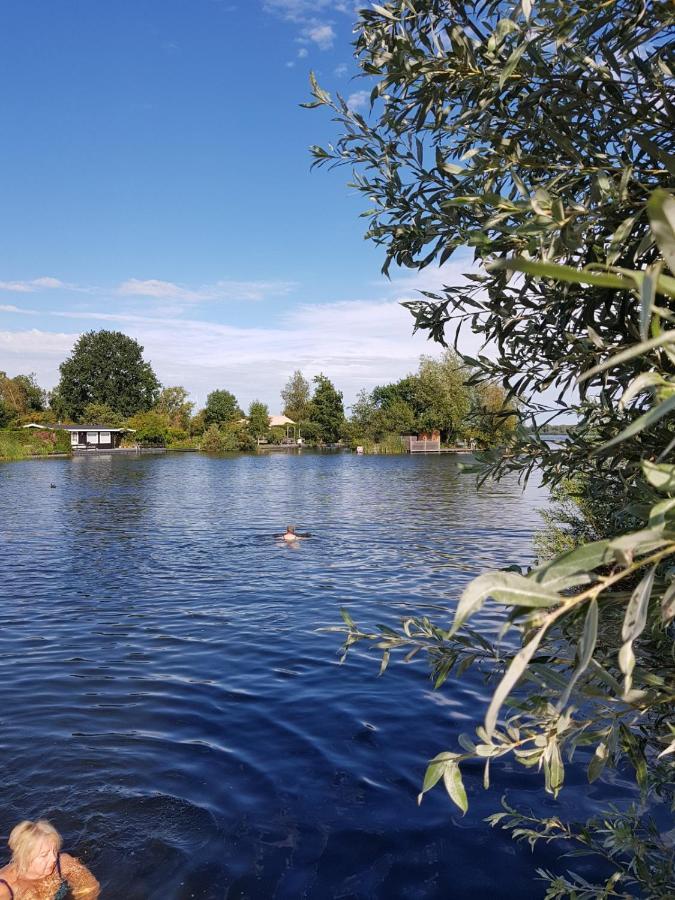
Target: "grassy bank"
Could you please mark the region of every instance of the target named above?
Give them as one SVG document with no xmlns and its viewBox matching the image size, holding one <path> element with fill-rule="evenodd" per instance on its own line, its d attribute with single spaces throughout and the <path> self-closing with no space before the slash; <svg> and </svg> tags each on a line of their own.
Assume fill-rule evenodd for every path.
<svg viewBox="0 0 675 900">
<path fill-rule="evenodd" d="M 375 442 L 371 440 L 363 439 L 352 444 L 353 450 L 358 445 L 362 446 L 364 454 L 369 455 L 373 454 L 394 455 L 405 454 L 407 451 L 404 441 L 399 435 L 386 435 L 380 442 Z"/>
<path fill-rule="evenodd" d="M 47 456 L 57 453 L 69 453 L 71 449 L 69 435 L 62 432 L 38 432 L 32 429 L 0 429 L 0 460 L 18 460 L 38 456 Z"/>
</svg>

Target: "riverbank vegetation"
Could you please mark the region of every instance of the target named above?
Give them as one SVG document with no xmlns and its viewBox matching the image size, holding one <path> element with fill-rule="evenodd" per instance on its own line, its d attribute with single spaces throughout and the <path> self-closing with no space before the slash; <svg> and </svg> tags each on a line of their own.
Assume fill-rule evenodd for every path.
<svg viewBox="0 0 675 900">
<path fill-rule="evenodd" d="M 407 304 L 418 328 L 443 344 L 467 327 L 496 349 L 495 357 L 464 360 L 477 371 L 476 383 L 500 384 L 518 404 L 511 452 L 489 451 L 480 457 L 480 478 L 516 473 L 525 481 L 536 467 L 559 498 L 536 566 L 480 574 L 438 621 L 408 616 L 398 630 L 360 627 L 344 612 L 345 649 L 370 640 L 382 653 L 382 672 L 394 653 L 427 655 L 437 689 L 475 666 L 492 677 L 494 689 L 482 723 L 429 761 L 419 798 L 442 781 L 453 804 L 467 810 L 465 782 L 481 764 L 485 788 L 504 756 L 530 769 L 554 799 L 563 788 L 569 761 L 586 765 L 588 782 L 607 779 L 594 816 L 585 821 L 566 820 L 549 802 L 546 816 L 520 807 L 512 794 L 489 821 L 532 845 L 558 843 L 562 852 L 596 856 L 595 879 L 575 873 L 571 859 L 556 872 L 538 869 L 546 898 L 675 897 L 672 811 L 675 805 L 675 669 L 673 651 L 675 604 L 675 210 L 672 144 L 672 4 L 658 0 L 560 3 L 556 0 L 511 4 L 489 0 L 386 0 L 360 13 L 354 55 L 370 92 L 371 112 L 362 114 L 312 80 L 312 107 L 328 107 L 342 132 L 330 147 L 314 147 L 315 164 L 350 165 L 368 208 L 368 237 L 385 250 L 384 267 L 442 265 L 458 248 L 472 248 L 476 268 L 461 282 Z M 489 602 L 505 610 L 499 642 L 467 624 Z M 548 444 L 541 438 L 554 418 L 573 423 L 565 441 Z M 553 387 L 559 391 L 559 407 L 548 408 L 540 394 Z M 506 632 L 517 638 L 513 648 L 501 641 Z"/>
<path fill-rule="evenodd" d="M 256 399 L 245 413 L 232 391 L 219 387 L 208 394 L 204 408 L 197 411 L 184 386 L 161 387 L 138 342 L 120 333 L 100 331 L 84 334 L 61 367 L 62 379 L 51 395 L 37 385 L 34 375 L 0 376 L 0 425 L 15 428 L 27 423 L 101 425 L 131 429 L 124 443 L 180 450 L 200 449 L 206 452 L 251 451 L 261 444 L 278 444 L 301 437 L 304 446 L 362 446 L 366 452 L 404 452 L 403 434 L 436 433 L 448 444 L 471 443 L 483 448 L 510 441 L 516 424 L 513 403 L 508 400 L 506 391 L 496 383 L 476 381 L 477 371 L 449 349 L 440 358 L 422 357 L 417 371 L 396 382 L 361 392 L 349 415 L 345 411 L 342 393 L 325 374 L 315 375 L 310 383 L 299 370 L 293 373 L 281 391 L 282 411 L 295 425 L 273 424 L 268 406 Z M 97 360 L 103 354 L 111 363 L 97 368 Z"/>
</svg>

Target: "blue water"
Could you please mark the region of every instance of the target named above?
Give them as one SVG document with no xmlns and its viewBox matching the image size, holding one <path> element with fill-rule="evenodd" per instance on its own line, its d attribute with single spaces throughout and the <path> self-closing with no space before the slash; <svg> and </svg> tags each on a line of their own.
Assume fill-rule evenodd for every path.
<svg viewBox="0 0 675 900">
<path fill-rule="evenodd" d="M 533 483 L 524 491 L 512 480 L 477 490 L 472 476 L 460 473 L 455 457 L 363 457 L 321 454 L 215 457 L 169 454 L 137 457 L 96 457 L 0 464 L 0 676 L 4 694 L 0 714 L 0 836 L 24 817 L 47 816 L 63 831 L 67 849 L 85 859 L 103 884 L 102 897 L 144 900 L 263 898 L 518 898 L 543 896 L 535 868 L 555 866 L 558 848 L 530 850 L 483 823 L 503 793 L 543 811 L 583 813 L 594 801 L 581 770 L 570 769 L 561 801 L 542 800 L 540 775 L 508 764 L 495 767 L 491 793 L 482 791 L 480 770 L 467 767 L 465 776 L 471 807 L 463 818 L 439 788 L 415 805 L 427 758 L 442 750 L 455 749 L 458 733 L 471 731 L 489 696 L 479 676 L 470 674 L 433 692 L 425 663 L 395 664 L 379 679 L 377 652 L 363 648 L 338 665 L 338 636 L 319 629 L 339 623 L 339 606 L 347 606 L 359 624 L 393 623 L 409 612 L 433 613 L 441 622 L 468 578 L 488 567 L 531 560 L 531 537 L 546 497 Z M 290 522 L 313 535 L 296 549 L 276 544 L 272 535 Z M 481 627 L 497 627 L 488 615 Z"/>
</svg>

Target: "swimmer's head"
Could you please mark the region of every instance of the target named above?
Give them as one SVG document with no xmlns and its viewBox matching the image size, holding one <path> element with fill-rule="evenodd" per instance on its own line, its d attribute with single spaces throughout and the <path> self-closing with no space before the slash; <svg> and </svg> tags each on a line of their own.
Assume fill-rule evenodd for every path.
<svg viewBox="0 0 675 900">
<path fill-rule="evenodd" d="M 61 837 L 54 827 L 46 820 L 39 820 L 34 822 L 27 820 L 22 822 L 13 829 L 9 837 L 9 846 L 12 851 L 12 862 L 20 874 L 26 874 L 33 877 L 45 877 L 54 869 L 61 844 Z"/>
<path fill-rule="evenodd" d="M 291 534 L 295 534 L 295 526 L 293 525 L 287 525 L 286 529 L 286 533 Z"/>
</svg>

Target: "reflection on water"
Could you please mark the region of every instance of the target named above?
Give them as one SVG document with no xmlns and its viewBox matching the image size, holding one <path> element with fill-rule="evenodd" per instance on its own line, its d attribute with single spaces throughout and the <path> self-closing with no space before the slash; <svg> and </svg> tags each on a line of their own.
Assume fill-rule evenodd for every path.
<svg viewBox="0 0 675 900">
<path fill-rule="evenodd" d="M 550 865 L 555 851 L 543 849 L 535 857 L 481 821 L 507 789 L 541 805 L 537 775 L 502 765 L 492 795 L 482 793 L 479 771 L 466 770 L 471 812 L 462 819 L 439 790 L 415 806 L 425 759 L 452 746 L 486 701 L 485 686 L 473 676 L 433 693 L 423 664 L 395 665 L 379 680 L 374 655 L 358 650 L 339 668 L 336 636 L 317 630 L 339 620 L 338 607 L 346 604 L 358 621 L 392 623 L 403 613 L 451 602 L 470 576 L 487 567 L 528 561 L 543 495 L 532 485 L 525 493 L 511 480 L 476 492 L 473 478 L 459 473 L 456 459 L 304 454 L 210 458 L 195 455 L 81 458 L 0 465 L 0 561 L 3 573 L 0 612 L 0 676 L 4 688 L 0 722 L 0 774 L 3 786 L 0 831 L 4 836 L 19 819 L 47 814 L 64 833 L 69 849 L 85 857 L 104 885 L 103 897 L 148 900 L 247 898 L 447 898 L 486 895 L 517 898 L 542 895 L 532 878 L 536 865 Z M 593 803 L 593 786 L 543 804 L 556 810 Z M 291 549 L 273 538 L 289 521 L 313 536 Z"/>
</svg>

